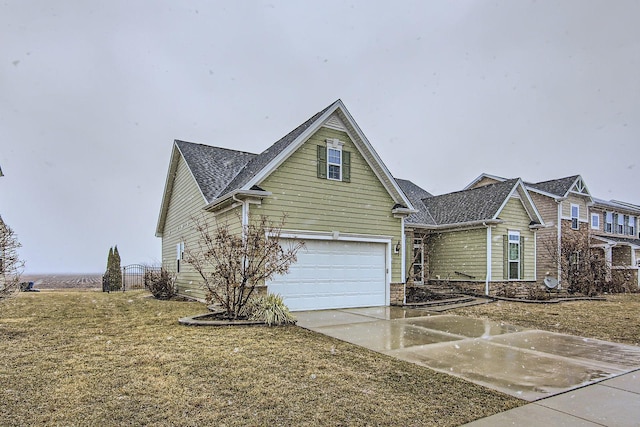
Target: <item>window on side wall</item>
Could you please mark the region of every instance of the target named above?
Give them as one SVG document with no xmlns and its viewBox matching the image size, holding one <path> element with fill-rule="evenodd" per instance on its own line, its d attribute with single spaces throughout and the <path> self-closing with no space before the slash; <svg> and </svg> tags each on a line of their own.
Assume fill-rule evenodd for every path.
<svg viewBox="0 0 640 427">
<path fill-rule="evenodd" d="M 571 207 L 571 228 L 577 230 L 579 229 L 579 205 L 576 205 L 572 204 Z"/>
<path fill-rule="evenodd" d="M 624 234 L 624 215 L 618 214 L 617 229 L 617 233 L 620 234 Z"/>
<path fill-rule="evenodd" d="M 596 230 L 600 228 L 599 223 L 600 218 L 599 214 L 595 213 L 592 213 L 591 216 L 591 228 Z"/>
<path fill-rule="evenodd" d="M 182 261 L 184 258 L 184 242 L 181 242 L 176 244 L 176 272 L 179 273 L 181 272 L 181 265 Z"/>
<path fill-rule="evenodd" d="M 606 212 L 605 215 L 605 232 L 612 233 L 613 233 L 613 213 L 611 212 Z"/>
<path fill-rule="evenodd" d="M 520 279 L 520 264 L 521 260 L 520 233 L 519 231 L 511 231 L 511 229 L 508 233 L 508 280 L 516 280 Z"/>
</svg>

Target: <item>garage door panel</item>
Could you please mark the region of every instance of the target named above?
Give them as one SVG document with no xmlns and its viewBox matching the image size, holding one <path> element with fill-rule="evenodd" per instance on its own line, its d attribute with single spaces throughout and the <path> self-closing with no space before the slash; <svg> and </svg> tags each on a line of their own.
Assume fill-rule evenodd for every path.
<svg viewBox="0 0 640 427">
<path fill-rule="evenodd" d="M 291 266 L 289 274 L 276 277 L 269 285 L 269 292 L 280 294 L 291 310 L 356 307 L 385 305 L 387 289 L 386 282 L 386 244 L 380 243 L 321 241 L 306 240 L 306 248 L 298 252 L 298 262 Z"/>
</svg>

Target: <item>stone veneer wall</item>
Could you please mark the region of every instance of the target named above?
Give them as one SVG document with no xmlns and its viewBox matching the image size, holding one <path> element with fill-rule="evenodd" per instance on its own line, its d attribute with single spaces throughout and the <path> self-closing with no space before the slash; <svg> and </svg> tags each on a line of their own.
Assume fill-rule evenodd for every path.
<svg viewBox="0 0 640 427">
<path fill-rule="evenodd" d="M 404 301 L 404 295 L 405 285 L 402 283 L 390 283 L 390 305 L 403 305 Z"/>
<path fill-rule="evenodd" d="M 489 282 L 489 296 L 498 296 L 520 298 L 527 298 L 532 291 L 539 289 L 543 291 L 545 287 L 533 281 L 510 281 L 505 282 Z M 485 282 L 447 281 L 430 280 L 428 284 L 433 287 L 451 289 L 458 292 L 476 295 L 485 295 Z"/>
</svg>

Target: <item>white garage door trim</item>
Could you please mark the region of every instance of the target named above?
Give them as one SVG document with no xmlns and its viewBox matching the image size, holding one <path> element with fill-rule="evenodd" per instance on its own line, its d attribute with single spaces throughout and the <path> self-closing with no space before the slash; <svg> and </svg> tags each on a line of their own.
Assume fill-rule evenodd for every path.
<svg viewBox="0 0 640 427">
<path fill-rule="evenodd" d="M 366 235 L 356 234 L 345 234 L 337 232 L 309 232 L 287 231 L 281 233 L 280 237 L 284 239 L 293 239 L 305 241 L 324 241 L 347 242 L 352 242 L 375 243 L 384 244 L 385 262 L 384 305 L 389 305 L 390 301 L 391 264 L 392 237 L 387 236 Z M 298 308 L 293 306 L 291 311 L 309 309 L 314 308 Z M 318 307 L 315 309 L 320 309 L 325 307 Z"/>
</svg>

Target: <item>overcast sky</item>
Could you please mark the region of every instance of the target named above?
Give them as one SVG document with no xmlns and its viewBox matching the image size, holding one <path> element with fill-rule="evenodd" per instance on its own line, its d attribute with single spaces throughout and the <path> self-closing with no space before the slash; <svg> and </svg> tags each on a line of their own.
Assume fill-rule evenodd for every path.
<svg viewBox="0 0 640 427">
<path fill-rule="evenodd" d="M 340 97 L 394 176 L 411 180 L 436 195 L 458 190 L 483 172 L 538 181 L 580 174 L 595 197 L 640 203 L 640 24 L 640 1 L 287 1 L 96 1 L 10 0 L 0 3 L 0 165 L 5 176 L 0 179 L 0 216 L 18 233 L 28 273 L 104 271 L 109 246 L 117 244 L 124 264 L 159 261 L 161 257 L 160 242 L 154 235 L 173 139 L 180 139 L 257 153 Z"/>
</svg>

